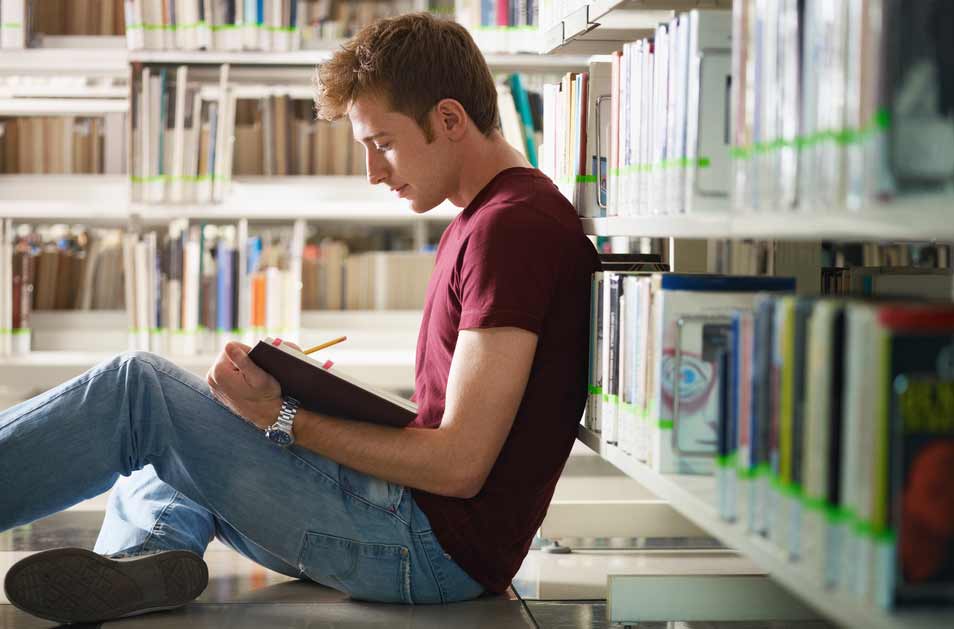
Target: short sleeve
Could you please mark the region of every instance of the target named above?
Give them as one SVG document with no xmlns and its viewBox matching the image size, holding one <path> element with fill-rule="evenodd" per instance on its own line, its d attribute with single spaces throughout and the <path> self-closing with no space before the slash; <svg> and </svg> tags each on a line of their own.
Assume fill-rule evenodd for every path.
<svg viewBox="0 0 954 629">
<path fill-rule="evenodd" d="M 462 308 L 458 330 L 513 326 L 540 334 L 543 321 L 554 295 L 562 268 L 560 255 L 562 232 L 554 221 L 530 208 L 514 206 L 503 209 L 495 209 L 478 218 L 478 223 L 469 235 L 459 259 L 459 297 Z"/>
</svg>

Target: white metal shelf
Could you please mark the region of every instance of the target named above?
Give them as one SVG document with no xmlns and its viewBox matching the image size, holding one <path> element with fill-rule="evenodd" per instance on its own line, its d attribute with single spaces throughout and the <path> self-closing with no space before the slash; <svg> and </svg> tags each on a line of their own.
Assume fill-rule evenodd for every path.
<svg viewBox="0 0 954 629">
<path fill-rule="evenodd" d="M 543 51 L 548 53 L 588 55 L 609 53 L 620 48 L 623 44 L 651 35 L 659 23 L 671 20 L 675 13 L 700 8 L 731 8 L 731 0 L 596 0 L 579 7 L 566 15 L 559 21 L 546 27 L 543 33 Z"/>
<path fill-rule="evenodd" d="M 13 390 L 45 389 L 73 377 L 114 356 L 117 352 L 32 351 L 26 354 L 0 358 L 0 370 L 4 387 Z M 357 350 L 339 349 L 334 351 L 330 350 L 321 357 L 334 360 L 335 366 L 369 384 L 392 390 L 413 388 L 414 376 L 414 351 L 405 349 L 385 350 Z M 168 356 L 173 363 L 203 377 L 216 358 L 213 354 L 190 356 Z"/>
<path fill-rule="evenodd" d="M 0 74 L 61 74 L 65 72 L 93 76 L 109 76 L 126 77 L 129 71 L 127 50 L 123 47 L 115 46 L 119 42 L 124 42 L 124 38 L 64 38 L 57 43 L 71 46 L 74 41 L 76 47 L 50 47 L 15 49 L 4 49 L 0 55 Z M 87 41 L 92 41 L 96 47 L 85 47 Z"/>
<path fill-rule="evenodd" d="M 27 97 L 0 98 L 0 116 L 60 116 L 64 115 L 87 116 L 94 116 L 109 113 L 125 113 L 128 109 L 128 101 L 121 98 L 72 98 L 50 97 L 45 98 Z"/>
<path fill-rule="evenodd" d="M 423 220 L 449 221 L 461 210 L 447 202 L 424 214 L 415 214 L 406 202 L 381 185 L 371 186 L 363 176 L 335 177 L 331 176 L 247 177 L 236 178 L 226 201 L 220 204 L 157 204 L 131 203 L 128 179 L 122 175 L 0 175 L 0 217 L 43 220 L 65 220 L 94 224 L 125 222 L 134 213 L 147 223 L 158 223 L 181 217 L 212 220 L 234 220 L 241 217 L 256 220 L 290 220 L 300 218 L 311 220 L 371 221 L 383 224 L 399 224 Z"/>
<path fill-rule="evenodd" d="M 679 512 L 728 546 L 740 552 L 819 612 L 845 626 L 881 629 L 931 629 L 954 626 L 954 611 L 931 612 L 923 611 L 885 612 L 872 605 L 865 605 L 842 592 L 827 590 L 799 564 L 788 561 L 784 554 L 765 539 L 747 534 L 741 523 L 729 523 L 720 518 L 714 506 L 717 488 L 715 477 L 666 474 L 659 474 L 613 445 L 602 443 L 598 434 L 580 426 L 577 438 L 596 453 L 661 498 L 666 500 Z"/>
<path fill-rule="evenodd" d="M 329 49 L 300 50 L 284 52 L 234 51 L 142 50 L 129 51 L 130 62 L 174 64 L 222 64 L 258 66 L 313 66 L 326 61 L 330 58 L 337 46 L 329 46 Z M 484 56 L 489 66 L 495 70 L 546 71 L 556 72 L 581 68 L 587 64 L 587 57 L 550 57 L 538 54 L 526 53 L 485 52 Z"/>
<path fill-rule="evenodd" d="M 733 214 L 728 212 L 581 219 L 586 234 L 601 236 L 664 237 L 711 239 L 832 240 L 853 241 L 954 241 L 954 194 L 922 194 L 903 198 L 880 205 L 872 205 L 857 211 L 839 210 L 828 212 L 754 212 Z"/>
</svg>

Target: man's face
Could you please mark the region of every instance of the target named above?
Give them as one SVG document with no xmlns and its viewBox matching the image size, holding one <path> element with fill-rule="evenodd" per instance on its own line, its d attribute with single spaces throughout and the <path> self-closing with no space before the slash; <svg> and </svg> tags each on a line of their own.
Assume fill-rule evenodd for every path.
<svg viewBox="0 0 954 629">
<path fill-rule="evenodd" d="M 447 141 L 438 134 L 434 141 L 428 143 L 423 131 L 413 118 L 390 110 L 384 99 L 371 96 L 357 98 L 350 109 L 349 115 L 355 139 L 365 146 L 368 179 L 371 184 L 385 184 L 398 196 L 409 199 L 414 212 L 423 213 L 440 204 L 451 194 L 448 175 L 450 162 Z"/>
</svg>

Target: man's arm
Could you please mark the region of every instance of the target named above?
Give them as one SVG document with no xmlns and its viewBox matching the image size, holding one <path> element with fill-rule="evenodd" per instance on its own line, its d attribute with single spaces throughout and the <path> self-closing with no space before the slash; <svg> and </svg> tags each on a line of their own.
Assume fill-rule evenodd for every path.
<svg viewBox="0 0 954 629">
<path fill-rule="evenodd" d="M 441 495 L 469 498 L 480 491 L 508 435 L 525 390 L 537 344 L 537 334 L 515 327 L 461 330 L 454 352 L 446 391 L 445 410 L 440 427 L 435 429 L 396 428 L 336 418 L 300 410 L 294 428 L 296 443 L 348 467 L 385 480 Z M 262 428 L 274 422 L 280 402 L 273 399 L 267 404 L 241 402 L 242 395 L 229 394 L 234 373 L 214 367 L 208 379 L 213 391 L 236 412 Z M 245 383 L 258 383 L 264 374 L 247 356 L 247 349 L 236 353 L 233 348 L 226 355 Z"/>
</svg>

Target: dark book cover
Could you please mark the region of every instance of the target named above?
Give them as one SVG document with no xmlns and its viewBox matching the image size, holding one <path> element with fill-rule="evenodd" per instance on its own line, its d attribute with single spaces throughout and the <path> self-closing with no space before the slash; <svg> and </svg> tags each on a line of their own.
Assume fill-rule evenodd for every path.
<svg viewBox="0 0 954 629">
<path fill-rule="evenodd" d="M 281 385 L 283 394 L 296 398 L 305 409 L 325 415 L 398 427 L 404 427 L 416 418 L 416 406 L 411 402 L 361 383 L 351 377 L 324 366 L 303 353 L 269 339 L 258 342 L 248 355 L 254 363 L 277 379 Z"/>
<path fill-rule="evenodd" d="M 891 420 L 893 430 L 890 487 L 894 530 L 898 540 L 893 604 L 899 606 L 954 603 L 954 483 L 951 478 L 954 467 L 954 379 L 939 380 L 936 374 L 900 373 L 893 381 Z M 896 339 L 892 344 L 894 351 L 915 352 L 924 349 Z M 949 353 L 954 347 L 950 343 L 951 337 L 946 337 L 934 347 L 943 345 Z M 921 354 L 926 358 L 932 354 L 937 358 L 937 352 L 926 351 Z"/>
<path fill-rule="evenodd" d="M 954 485 L 951 481 L 954 468 L 954 308 L 949 305 L 903 305 L 881 307 L 878 312 L 878 323 L 889 336 L 884 386 L 889 390 L 882 426 L 886 447 L 875 454 L 875 516 L 872 523 L 874 535 L 896 541 L 890 590 L 882 593 L 882 604 L 898 606 L 954 604 Z"/>
</svg>

